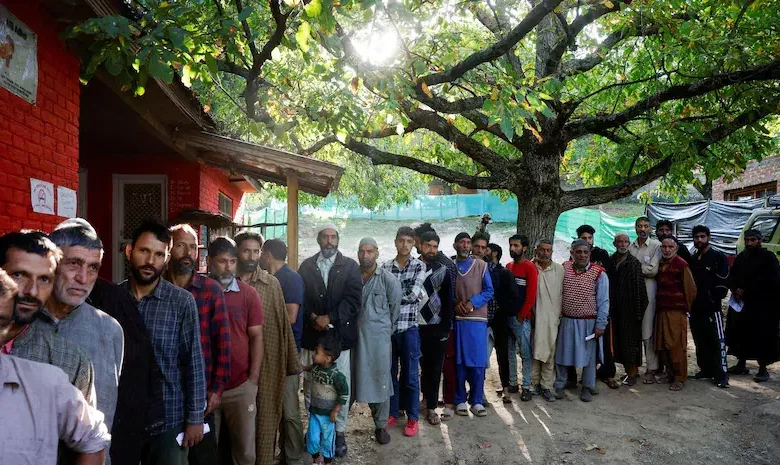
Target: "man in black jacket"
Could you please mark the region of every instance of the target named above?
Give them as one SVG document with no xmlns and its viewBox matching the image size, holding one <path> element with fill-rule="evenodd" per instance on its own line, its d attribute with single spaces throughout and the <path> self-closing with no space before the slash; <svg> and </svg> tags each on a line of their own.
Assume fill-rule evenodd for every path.
<svg viewBox="0 0 780 465">
<path fill-rule="evenodd" d="M 358 265 L 354 260 L 345 257 L 338 251 L 339 235 L 336 226 L 330 223 L 319 228 L 317 239 L 321 251 L 303 262 L 298 271 L 304 282 L 304 303 L 303 307 L 306 311 L 302 339 L 302 353 L 303 365 L 311 365 L 311 359 L 319 338 L 327 332 L 329 328 L 335 328 L 340 336 L 342 347 L 341 354 L 335 363 L 339 371 L 344 374 L 351 392 L 350 350 L 355 346 L 357 338 L 356 318 L 361 309 L 362 295 L 362 276 Z M 348 408 L 341 408 L 336 423 L 336 457 L 343 457 L 347 455 L 347 447 L 345 435 L 347 427 Z M 304 388 L 307 411 L 310 403 L 311 383 L 307 372 L 304 377 Z"/>
<path fill-rule="evenodd" d="M 697 362 L 701 370 L 693 376 L 693 379 L 711 378 L 718 387 L 725 388 L 729 386 L 728 382 L 724 328 L 721 310 L 721 301 L 727 294 L 728 263 L 724 254 L 709 246 L 710 230 L 706 226 L 696 225 L 692 231 L 696 252 L 688 262 L 697 287 L 697 294 L 690 315 L 690 325 L 696 348 Z"/>
<path fill-rule="evenodd" d="M 502 398 L 503 403 L 507 404 L 511 403 L 510 395 L 509 370 L 509 359 L 508 346 L 509 330 L 506 317 L 513 314 L 521 305 L 518 293 L 518 287 L 515 283 L 514 275 L 500 264 L 503 252 L 499 244 L 489 243 L 485 260 L 491 262 L 493 266 L 489 268 L 494 285 L 494 300 L 497 308 L 493 320 L 489 322 L 495 347 L 500 379 L 502 388 L 498 393 Z M 488 349 L 488 357 L 490 357 L 492 350 L 489 342 Z"/>
</svg>

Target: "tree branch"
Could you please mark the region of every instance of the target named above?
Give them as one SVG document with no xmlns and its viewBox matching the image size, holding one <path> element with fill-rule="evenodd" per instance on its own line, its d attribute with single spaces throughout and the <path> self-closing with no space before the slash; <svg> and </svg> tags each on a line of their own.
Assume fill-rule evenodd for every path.
<svg viewBox="0 0 780 465">
<path fill-rule="evenodd" d="M 564 191 L 561 198 L 561 207 L 563 211 L 583 206 L 605 203 L 630 195 L 639 188 L 668 173 L 672 165 L 672 156 L 667 156 L 662 161 L 646 171 L 629 177 L 623 182 L 612 186 Z M 710 146 L 726 138 L 741 128 L 759 121 L 768 115 L 778 113 L 778 105 L 780 98 L 766 102 L 757 108 L 748 110 L 731 120 L 715 127 L 693 141 L 693 145 L 696 149 L 696 155 L 700 155 Z M 632 161 L 630 170 L 633 170 L 636 160 L 636 156 Z"/>
<path fill-rule="evenodd" d="M 384 151 L 372 146 L 349 137 L 342 145 L 354 152 L 367 157 L 375 165 L 391 165 L 410 169 L 419 173 L 433 176 L 447 182 L 474 189 L 496 189 L 501 188 L 501 183 L 491 177 L 482 177 L 469 175 L 436 165 L 425 162 L 415 158 Z"/>
<path fill-rule="evenodd" d="M 569 141 L 585 135 L 611 128 L 618 127 L 650 110 L 657 109 L 665 102 L 689 98 L 705 94 L 732 85 L 756 81 L 776 79 L 780 78 L 780 60 L 776 60 L 750 69 L 718 74 L 692 83 L 675 85 L 651 95 L 620 112 L 612 114 L 584 117 L 571 121 L 564 126 L 564 140 Z"/>
<path fill-rule="evenodd" d="M 302 155 L 306 156 L 310 156 L 317 152 L 328 145 L 329 145 L 338 141 L 336 136 L 331 135 L 325 137 L 302 151 Z"/>
<path fill-rule="evenodd" d="M 535 6 L 531 10 L 521 22 L 506 36 L 489 47 L 474 53 L 445 71 L 423 76 L 422 80 L 429 86 L 457 80 L 469 71 L 484 63 L 492 61 L 507 53 L 530 32 L 534 29 L 545 16 L 554 10 L 554 8 L 564 0 L 542 0 Z"/>
<path fill-rule="evenodd" d="M 247 21 L 243 20 L 241 23 L 243 31 L 248 43 L 253 60 L 253 69 L 255 65 L 255 62 L 259 61 L 259 53 L 256 45 L 250 28 Z M 238 15 L 244 10 L 244 8 L 242 0 L 235 0 L 235 4 Z M 272 6 L 277 0 L 271 0 Z"/>
<path fill-rule="evenodd" d="M 661 28 L 657 25 L 648 25 L 641 29 L 633 28 L 627 28 L 614 32 L 605 38 L 599 45 L 596 51 L 580 59 L 573 59 L 562 64 L 559 74 L 561 78 L 588 71 L 601 63 L 609 52 L 618 44 L 627 38 L 632 37 L 643 37 L 658 34 Z"/>
</svg>

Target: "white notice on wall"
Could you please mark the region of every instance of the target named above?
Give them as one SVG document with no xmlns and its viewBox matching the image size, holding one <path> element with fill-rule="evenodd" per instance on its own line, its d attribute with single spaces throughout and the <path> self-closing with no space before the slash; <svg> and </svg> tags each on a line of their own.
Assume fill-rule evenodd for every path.
<svg viewBox="0 0 780 465">
<path fill-rule="evenodd" d="M 30 178 L 31 190 L 31 203 L 33 211 L 37 213 L 48 214 L 54 214 L 54 187 L 52 183 L 36 179 Z"/>
<path fill-rule="evenodd" d="M 73 218 L 77 216 L 77 196 L 76 191 L 62 186 L 57 186 L 57 215 L 62 217 Z"/>
</svg>

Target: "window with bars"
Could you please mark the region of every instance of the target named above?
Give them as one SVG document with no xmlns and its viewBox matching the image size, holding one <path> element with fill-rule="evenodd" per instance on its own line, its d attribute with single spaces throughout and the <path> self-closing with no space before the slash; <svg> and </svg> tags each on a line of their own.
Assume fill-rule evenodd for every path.
<svg viewBox="0 0 780 465">
<path fill-rule="evenodd" d="M 233 214 L 233 200 L 221 192 L 220 191 L 218 195 L 219 207 L 219 212 L 227 216 L 232 218 Z"/>
</svg>

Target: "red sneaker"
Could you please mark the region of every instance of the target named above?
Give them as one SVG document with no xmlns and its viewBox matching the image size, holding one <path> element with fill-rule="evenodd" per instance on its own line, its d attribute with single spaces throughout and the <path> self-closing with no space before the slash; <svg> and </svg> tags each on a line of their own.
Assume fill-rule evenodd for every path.
<svg viewBox="0 0 780 465">
<path fill-rule="evenodd" d="M 416 420 L 408 420 L 405 426 L 404 432 L 405 436 L 411 437 L 415 436 L 418 432 L 419 427 L 418 425 L 418 421 Z"/>
<path fill-rule="evenodd" d="M 396 417 L 391 416 L 388 418 L 387 427 L 387 428 L 391 428 L 391 427 L 395 426 L 398 421 L 398 418 Z"/>
</svg>

